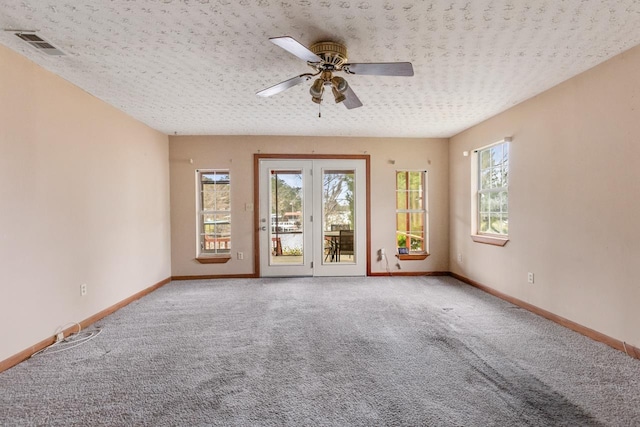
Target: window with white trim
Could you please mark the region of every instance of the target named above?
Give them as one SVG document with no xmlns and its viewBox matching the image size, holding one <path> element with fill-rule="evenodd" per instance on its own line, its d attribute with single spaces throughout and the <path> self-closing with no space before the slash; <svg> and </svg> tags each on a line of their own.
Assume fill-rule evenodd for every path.
<svg viewBox="0 0 640 427">
<path fill-rule="evenodd" d="M 229 170 L 197 170 L 198 194 L 198 241 L 199 255 L 230 254 L 231 246 L 231 216 L 230 193 L 230 175 Z"/>
<path fill-rule="evenodd" d="M 508 211 L 508 187 L 509 165 L 509 139 L 505 140 L 477 151 L 477 191 L 476 195 L 477 215 L 477 234 L 504 238 L 508 237 L 509 216 Z"/>
<path fill-rule="evenodd" d="M 428 253 L 428 247 L 427 194 L 427 175 L 426 171 L 412 171 L 405 170 L 401 171 L 396 171 L 396 239 L 398 248 L 406 248 L 408 253 Z"/>
</svg>

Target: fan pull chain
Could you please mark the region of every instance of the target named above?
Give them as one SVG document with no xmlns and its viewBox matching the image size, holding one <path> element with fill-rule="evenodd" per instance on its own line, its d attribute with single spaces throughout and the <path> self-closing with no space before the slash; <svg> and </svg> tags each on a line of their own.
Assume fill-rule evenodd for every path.
<svg viewBox="0 0 640 427">
<path fill-rule="evenodd" d="M 319 103 L 318 106 L 319 110 L 318 117 L 321 118 L 321 103 Z"/>
</svg>

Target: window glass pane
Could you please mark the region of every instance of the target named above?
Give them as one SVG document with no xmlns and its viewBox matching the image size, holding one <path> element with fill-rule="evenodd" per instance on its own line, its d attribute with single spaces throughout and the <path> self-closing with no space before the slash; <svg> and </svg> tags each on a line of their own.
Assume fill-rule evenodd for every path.
<svg viewBox="0 0 640 427">
<path fill-rule="evenodd" d="M 503 154 L 502 148 L 503 144 L 502 144 L 494 146 L 490 149 L 491 153 L 491 166 L 498 166 L 502 164 L 503 158 L 502 156 Z"/>
<path fill-rule="evenodd" d="M 480 189 L 499 188 L 507 185 L 508 167 L 508 149 L 503 148 L 504 143 L 496 146 L 488 148 L 479 152 L 480 164 L 479 172 L 480 174 Z"/>
<path fill-rule="evenodd" d="M 227 227 L 230 223 L 230 215 L 228 214 L 217 214 L 215 215 L 214 216 L 214 221 L 216 225 L 227 225 Z"/>
<path fill-rule="evenodd" d="M 398 210 L 404 210 L 408 209 L 407 202 L 407 196 L 408 192 L 404 191 L 398 191 L 397 194 L 397 201 L 396 206 Z"/>
<path fill-rule="evenodd" d="M 225 238 L 220 238 L 215 236 L 205 235 L 204 238 L 204 251 L 208 252 L 221 253 L 226 253 L 230 252 L 230 243 L 229 239 Z"/>
<path fill-rule="evenodd" d="M 409 235 L 410 239 L 410 246 L 409 246 L 411 251 L 422 251 L 424 247 L 423 244 L 424 241 L 423 234 L 420 230 L 420 232 L 413 232 Z"/>
<path fill-rule="evenodd" d="M 479 210 L 482 214 L 483 213 L 489 212 L 489 197 L 487 193 L 480 193 L 479 196 Z"/>
<path fill-rule="evenodd" d="M 501 194 L 499 193 L 493 192 L 489 194 L 490 203 L 490 207 L 489 211 L 492 212 L 500 212 L 501 202 Z"/>
<path fill-rule="evenodd" d="M 501 197 L 501 212 L 506 213 L 508 212 L 508 193 L 505 191 L 504 191 L 500 193 Z"/>
<path fill-rule="evenodd" d="M 409 193 L 409 209 L 414 210 L 419 210 L 423 209 L 422 202 L 422 193 L 418 191 L 412 191 L 410 192 Z"/>
<path fill-rule="evenodd" d="M 228 183 L 230 180 L 230 176 L 228 172 L 224 172 L 220 171 L 221 172 L 203 172 L 201 175 L 202 182 Z"/>
<path fill-rule="evenodd" d="M 507 164 L 503 164 L 502 169 L 502 175 L 503 183 L 502 187 L 505 188 L 509 187 L 508 186 L 509 169 Z"/>
<path fill-rule="evenodd" d="M 480 168 L 481 170 L 489 168 L 491 165 L 490 158 L 490 154 L 489 150 L 482 150 L 480 153 Z"/>
<path fill-rule="evenodd" d="M 215 195 L 214 210 L 219 211 L 226 211 L 230 210 L 230 194 L 228 190 L 216 191 Z M 227 187 L 229 185 L 224 185 Z"/>
<path fill-rule="evenodd" d="M 230 210 L 230 185 L 227 183 L 221 184 L 206 182 L 202 182 L 202 208 L 206 211 L 213 211 Z"/>
<path fill-rule="evenodd" d="M 412 230 L 420 230 L 420 232 L 423 228 L 423 220 L 424 216 L 423 213 L 411 213 L 410 216 L 410 225 L 409 229 Z"/>
<path fill-rule="evenodd" d="M 488 232 L 491 233 L 496 234 L 500 234 L 501 232 L 501 218 L 500 214 L 491 213 L 489 219 L 489 228 Z"/>
<path fill-rule="evenodd" d="M 494 167 L 490 169 L 491 178 L 491 188 L 499 188 L 503 186 L 502 169 L 499 165 L 498 167 Z"/>
<path fill-rule="evenodd" d="M 501 215 L 502 221 L 502 230 L 503 234 L 508 234 L 508 215 L 509 214 L 505 213 Z"/>
<path fill-rule="evenodd" d="M 403 190 L 407 188 L 406 185 L 406 173 L 404 172 L 398 172 L 396 173 L 397 183 L 396 188 L 399 190 Z"/>
<path fill-rule="evenodd" d="M 491 169 L 486 169 L 488 170 L 484 170 L 481 172 L 481 176 L 480 189 L 490 189 L 491 187 Z"/>
<path fill-rule="evenodd" d="M 422 180 L 423 173 L 418 171 L 419 172 L 410 172 L 409 175 L 410 180 L 409 189 L 412 190 L 418 191 L 422 191 L 423 187 Z"/>
<path fill-rule="evenodd" d="M 408 214 L 404 213 L 401 213 L 397 214 L 397 231 L 408 231 Z"/>
<path fill-rule="evenodd" d="M 489 231 L 489 215 L 487 214 L 481 214 L 479 217 L 479 232 L 485 233 Z"/>
<path fill-rule="evenodd" d="M 203 182 L 202 189 L 202 209 L 207 211 L 211 211 L 215 210 L 215 185 Z"/>
</svg>

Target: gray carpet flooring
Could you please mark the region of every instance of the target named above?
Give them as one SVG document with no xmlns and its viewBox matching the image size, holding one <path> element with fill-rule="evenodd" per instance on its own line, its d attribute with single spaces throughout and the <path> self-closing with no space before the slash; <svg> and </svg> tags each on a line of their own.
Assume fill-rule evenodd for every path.
<svg viewBox="0 0 640 427">
<path fill-rule="evenodd" d="M 22 425 L 275 426 L 287 425 L 351 426 L 640 426 L 640 361 L 447 277 L 383 278 L 307 278 L 173 282 L 97 323 L 102 333 L 82 345 L 63 352 L 36 356 L 0 374 L 0 423 L 4 426 Z"/>
</svg>

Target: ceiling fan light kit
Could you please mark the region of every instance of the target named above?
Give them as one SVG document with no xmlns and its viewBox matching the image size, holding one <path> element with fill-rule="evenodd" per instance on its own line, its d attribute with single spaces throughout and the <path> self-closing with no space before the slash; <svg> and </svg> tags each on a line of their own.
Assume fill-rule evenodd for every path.
<svg viewBox="0 0 640 427">
<path fill-rule="evenodd" d="M 337 76 L 333 76 L 331 71 L 326 70 L 321 72 L 321 77 L 317 78 L 311 86 L 309 91 L 312 97 L 312 101 L 318 104 L 322 102 L 322 96 L 324 92 L 324 86 L 331 86 L 335 101 L 337 103 L 343 102 L 347 97 L 343 94 L 348 88 L 348 84 L 345 79 Z"/>
<path fill-rule="evenodd" d="M 332 92 L 334 96 L 336 104 L 337 103 L 343 102 L 346 98 L 346 96 L 342 93 L 338 91 L 335 87 L 332 87 Z"/>
<path fill-rule="evenodd" d="M 308 66 L 314 69 L 315 73 L 306 73 L 282 82 L 258 92 L 257 96 L 268 97 L 284 91 L 314 77 L 319 76 L 312 84 L 309 91 L 314 103 L 321 104 L 325 86 L 330 86 L 336 103 L 343 103 L 347 109 L 359 108 L 362 103 L 344 78 L 332 74 L 336 72 L 344 72 L 348 74 L 357 74 L 387 76 L 413 76 L 413 68 L 411 62 L 377 63 L 348 63 L 347 48 L 343 44 L 330 41 L 323 41 L 313 44 L 309 49 L 289 36 L 282 36 L 268 39 L 273 43 L 289 52 L 297 57 L 306 61 Z"/>
<path fill-rule="evenodd" d="M 310 92 L 312 96 L 316 96 L 319 97 L 321 96 L 323 91 L 324 82 L 321 78 L 317 78 L 314 82 L 310 88 Z"/>
<path fill-rule="evenodd" d="M 343 93 L 347 90 L 348 86 L 348 85 L 347 81 L 343 78 L 338 76 L 336 76 L 331 79 L 331 83 L 332 83 L 335 89 L 341 93 Z"/>
</svg>

